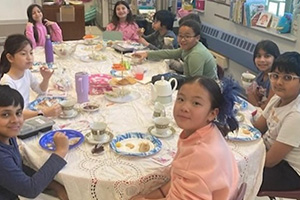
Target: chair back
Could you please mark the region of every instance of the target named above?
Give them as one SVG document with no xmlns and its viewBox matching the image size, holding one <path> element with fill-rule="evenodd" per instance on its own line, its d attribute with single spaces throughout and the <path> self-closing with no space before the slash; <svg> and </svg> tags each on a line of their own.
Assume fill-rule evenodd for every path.
<svg viewBox="0 0 300 200">
<path fill-rule="evenodd" d="M 300 189 L 296 190 L 290 191 L 262 191 L 257 194 L 257 196 L 267 196 L 271 198 L 274 197 L 288 198 L 293 199 L 300 199 Z"/>
<path fill-rule="evenodd" d="M 104 31 L 103 34 L 103 40 L 107 40 L 106 41 L 110 40 L 114 41 L 115 40 L 123 40 L 123 36 L 122 32 L 118 31 Z"/>
<path fill-rule="evenodd" d="M 247 185 L 244 181 L 239 188 L 235 198 L 232 200 L 243 200 L 246 192 Z"/>
</svg>

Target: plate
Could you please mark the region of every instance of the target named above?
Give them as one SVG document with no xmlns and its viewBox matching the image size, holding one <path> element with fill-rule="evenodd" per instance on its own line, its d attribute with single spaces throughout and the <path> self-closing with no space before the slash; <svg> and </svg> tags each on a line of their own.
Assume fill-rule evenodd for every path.
<svg viewBox="0 0 300 200">
<path fill-rule="evenodd" d="M 43 5 L 54 5 L 56 3 L 54 2 L 43 2 Z"/>
<path fill-rule="evenodd" d="M 137 99 L 140 98 L 141 95 L 139 95 L 141 94 L 135 91 L 131 91 L 129 94 L 121 97 L 113 97 L 106 94 L 105 93 L 105 98 L 110 101 L 112 102 L 119 103 L 124 103 L 132 101 Z"/>
<path fill-rule="evenodd" d="M 74 110 L 73 109 L 73 113 L 69 115 L 64 115 L 64 113 L 61 113 L 59 116 L 59 118 L 66 119 L 70 119 L 76 117 L 78 115 L 78 111 Z"/>
<path fill-rule="evenodd" d="M 84 140 L 84 136 L 79 132 L 74 130 L 54 130 L 56 131 L 51 131 L 45 134 L 40 138 L 39 143 L 42 148 L 47 149 L 45 150 L 55 151 L 55 145 L 53 141 L 53 137 L 56 132 L 63 132 L 68 137 L 70 142 L 79 139 L 75 144 L 70 144 L 69 149 L 72 149 L 76 147 L 81 144 Z M 71 139 L 73 138 L 74 140 Z"/>
<path fill-rule="evenodd" d="M 240 124 L 239 127 L 238 131 L 230 132 L 228 133 L 227 138 L 228 140 L 237 141 L 251 141 L 256 140 L 261 138 L 261 134 L 259 130 L 253 127 L 246 124 Z"/>
<path fill-rule="evenodd" d="M 156 154 L 157 153 L 161 150 L 162 146 L 162 144 L 160 140 L 154 136 L 147 134 L 136 132 L 131 132 L 127 133 L 124 133 L 126 134 L 116 136 L 110 143 L 110 148 L 111 146 L 112 150 L 121 155 L 132 156 L 144 157 Z M 150 150 L 146 152 L 139 152 L 138 147 L 142 142 L 147 143 L 150 145 Z M 134 144 L 134 148 L 131 149 L 125 145 L 129 143 Z M 117 147 L 116 144 L 121 144 L 121 147 Z"/>
<path fill-rule="evenodd" d="M 66 98 L 62 97 L 51 97 L 47 96 L 49 97 L 42 97 L 35 100 L 29 103 L 28 108 L 29 109 L 35 111 L 44 107 L 51 107 L 53 104 L 58 103 Z"/>
<path fill-rule="evenodd" d="M 132 74 L 128 71 L 123 71 L 123 75 L 122 76 L 122 71 L 119 71 L 112 69 L 110 72 L 111 75 L 115 77 L 123 77 L 121 76 L 125 77 L 128 76 L 132 76 Z"/>
<path fill-rule="evenodd" d="M 160 138 L 164 138 L 168 137 L 172 135 L 176 132 L 174 128 L 170 126 L 169 127 L 166 133 L 167 134 L 162 135 L 157 133 L 155 127 L 156 126 L 150 126 L 148 129 L 148 131 L 150 134 Z"/>
<path fill-rule="evenodd" d="M 98 111 L 100 106 L 96 103 L 88 102 L 81 104 L 80 108 L 84 111 L 87 112 L 93 112 Z"/>
<path fill-rule="evenodd" d="M 114 136 L 111 132 L 107 131 L 106 130 L 107 136 L 106 138 L 105 136 L 105 139 L 101 141 L 94 140 L 92 136 L 91 132 L 87 133 L 85 136 L 86 139 L 88 143 L 93 144 L 104 144 L 109 142 L 112 141 L 112 140 Z"/>
</svg>

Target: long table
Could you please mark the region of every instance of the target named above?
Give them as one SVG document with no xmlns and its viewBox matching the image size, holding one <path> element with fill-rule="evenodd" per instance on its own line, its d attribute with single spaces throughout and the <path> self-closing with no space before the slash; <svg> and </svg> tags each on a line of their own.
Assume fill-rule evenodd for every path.
<svg viewBox="0 0 300 200">
<path fill-rule="evenodd" d="M 152 156 L 146 157 L 122 156 L 116 153 L 110 148 L 109 144 L 104 145 L 104 152 L 100 154 L 92 154 L 91 151 L 94 145 L 86 142 L 75 148 L 70 150 L 65 158 L 68 163 L 57 175 L 55 179 L 63 184 L 67 191 L 70 200 L 94 199 L 103 200 L 126 200 L 139 193 L 147 193 L 168 182 L 170 178 L 170 174 L 171 160 L 163 164 L 154 161 L 156 158 L 173 157 L 177 149 L 177 141 L 181 130 L 176 124 L 172 115 L 173 103 L 166 105 L 166 115 L 172 119 L 171 126 L 177 131 L 173 135 L 167 138 L 159 138 L 162 143 L 162 148 L 160 152 Z M 78 130 L 85 134 L 89 133 L 89 123 L 96 121 L 102 121 L 108 124 L 108 129 L 115 136 L 129 132 L 135 132 L 148 133 L 148 128 L 153 125 L 152 115 L 154 108 L 151 96 L 151 84 L 138 83 L 126 87 L 141 94 L 137 100 L 125 103 L 113 103 L 109 101 L 102 95 L 90 95 L 89 100 L 100 103 L 100 110 L 94 113 L 80 112 L 78 116 L 72 119 L 64 119 L 58 118 L 54 119 L 56 122 L 54 128 L 58 129 L 64 127 Z M 228 144 L 231 148 L 234 154 L 239 167 L 240 175 L 240 182 L 247 182 L 247 189 L 245 199 L 251 200 L 255 197 L 261 183 L 263 166 L 265 155 L 265 150 L 262 139 L 248 142 L 240 142 L 228 141 Z M 91 53 L 86 50 L 86 46 L 79 41 L 76 51 L 72 57 L 64 59 L 55 57 L 55 66 L 58 68 L 65 68 L 67 78 L 71 78 L 73 86 L 67 95 L 76 98 L 74 78 L 76 72 L 85 71 L 90 74 L 101 73 L 109 74 L 112 64 L 120 61 L 121 55 L 110 48 L 106 48 L 103 52 L 107 57 L 107 61 L 95 61 L 87 63 L 81 61 L 80 57 Z M 20 142 L 20 147 L 24 158 L 29 165 L 37 169 L 40 168 L 49 156 L 51 152 L 45 150 L 40 147 L 39 140 L 42 134 L 37 136 L 29 138 Z M 168 67 L 164 61 L 145 61 L 142 65 L 146 70 L 144 83 L 150 80 L 151 76 L 168 71 Z M 34 51 L 35 61 L 40 62 L 44 62 L 44 56 L 43 49 L 37 49 Z M 176 91 L 173 95 L 173 101 L 176 95 Z M 35 74 L 40 78 L 39 73 Z M 32 99 L 36 96 L 32 94 Z"/>
</svg>

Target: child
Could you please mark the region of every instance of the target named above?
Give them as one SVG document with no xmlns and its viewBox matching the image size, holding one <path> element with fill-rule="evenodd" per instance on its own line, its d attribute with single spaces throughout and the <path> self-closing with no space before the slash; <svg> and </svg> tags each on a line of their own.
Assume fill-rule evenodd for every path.
<svg viewBox="0 0 300 200">
<path fill-rule="evenodd" d="M 48 34 L 51 36 L 51 40 L 57 42 L 61 42 L 63 41 L 62 36 L 62 32 L 60 28 L 56 22 L 53 22 L 46 19 L 44 19 L 42 8 L 37 4 L 33 4 L 29 6 L 27 10 L 28 22 L 26 26 L 25 34 L 26 36 L 32 43 L 33 49 L 37 46 L 42 46 L 44 47 L 46 39 L 46 35 Z"/>
<path fill-rule="evenodd" d="M 223 95 L 219 86 L 214 80 L 204 77 L 194 77 L 187 80 L 179 89 L 173 111 L 174 118 L 178 126 L 183 130 L 179 137 L 177 153 L 173 161 L 171 171 L 171 179 L 169 183 L 154 191 L 145 197 L 138 196 L 133 199 L 165 199 L 169 200 L 180 199 L 204 199 L 227 200 L 235 197 L 238 185 L 239 175 L 237 164 L 233 155 L 224 138 L 227 134 L 226 128 L 228 127 L 230 131 L 237 129 L 238 124 L 233 115 L 232 109 L 234 104 L 235 94 L 235 86 L 232 81 L 227 79 L 223 84 Z M 215 119 L 218 119 L 218 124 Z"/>
<path fill-rule="evenodd" d="M 30 169 L 26 167 L 23 169 L 21 156 L 19 152 L 16 137 L 19 133 L 23 123 L 23 118 L 22 111 L 24 106 L 24 102 L 22 96 L 17 90 L 13 89 L 6 85 L 0 85 L 0 177 L 1 175 L 0 184 L 0 200 L 13 199 L 18 199 L 18 195 L 30 198 L 34 198 L 38 195 L 49 185 L 49 189 L 54 189 L 61 200 L 68 200 L 66 192 L 63 186 L 53 181 L 54 176 L 67 164 L 64 158 L 67 153 L 69 146 L 68 138 L 62 133 L 56 133 L 53 139 L 56 146 L 56 149 L 42 167 L 31 177 L 25 174 L 24 169 Z"/>
<path fill-rule="evenodd" d="M 178 47 L 177 39 L 175 33 L 172 31 L 173 27 L 174 20 L 174 16 L 170 11 L 164 10 L 160 10 L 155 13 L 153 17 L 154 20 L 152 24 L 152 28 L 156 31 L 151 34 L 146 36 L 144 36 L 140 37 L 139 42 L 140 43 L 152 50 L 165 49 L 173 49 Z M 170 44 L 166 44 L 163 39 L 167 37 L 168 38 L 172 38 L 173 40 Z M 141 35 L 143 34 L 140 30 L 139 33 Z"/>
<path fill-rule="evenodd" d="M 201 75 L 205 76 L 210 78 L 217 79 L 216 61 L 211 53 L 206 49 L 202 43 L 198 42 L 200 38 L 200 24 L 192 20 L 188 20 L 180 25 L 178 37 L 177 37 L 180 47 L 179 49 L 163 50 L 152 51 L 144 52 L 137 52 L 134 54 L 142 59 L 147 58 L 152 59 L 176 59 L 181 58 L 184 62 L 183 70 L 185 76 L 190 77 Z"/>
<path fill-rule="evenodd" d="M 268 75 L 269 71 L 270 72 L 272 65 L 274 61 L 280 54 L 278 46 L 273 42 L 269 40 L 265 40 L 258 42 L 255 48 L 253 56 L 253 60 L 256 66 L 260 71 L 254 83 L 247 89 L 247 93 L 248 101 L 253 105 L 259 107 L 261 107 L 261 109 L 264 109 L 267 104 L 274 94 L 274 93 L 270 87 L 270 83 Z"/>
<path fill-rule="evenodd" d="M 298 124 L 300 120 L 300 54 L 296 52 L 286 52 L 279 56 L 274 62 L 269 75 L 271 86 L 275 94 L 271 99 L 259 119 L 253 124 L 264 134 L 263 138 L 267 151 L 263 176 L 263 182 L 260 189 L 262 191 L 284 191 L 300 189 L 300 159 L 299 155 L 300 149 L 300 133 L 298 129 Z"/>
<path fill-rule="evenodd" d="M 40 70 L 43 79 L 42 79 L 41 83 L 38 83 L 37 79 L 32 75 L 29 69 L 33 63 L 33 59 L 32 46 L 30 40 L 23 35 L 18 34 L 8 36 L 5 42 L 4 47 L 4 51 L 2 52 L 0 64 L 0 73 L 2 77 L 1 84 L 5 84 L 10 86 L 10 87 L 19 91 L 23 97 L 25 106 L 27 106 L 29 103 L 30 88 L 39 94 L 43 93 L 47 90 L 50 78 L 54 72 L 45 67 L 41 67 Z M 56 104 L 56 105 L 44 109 L 39 111 L 24 110 L 25 119 L 39 115 L 43 114 L 46 116 L 57 116 L 61 113 L 61 109 L 60 105 Z"/>
<path fill-rule="evenodd" d="M 109 31 L 119 31 L 123 33 L 123 40 L 127 40 L 136 41 L 136 43 L 139 39 L 139 37 L 137 33 L 139 28 L 137 24 L 134 21 L 132 13 L 129 6 L 127 2 L 123 1 L 118 1 L 115 5 L 112 18 L 112 22 L 107 25 L 106 30 Z"/>
</svg>

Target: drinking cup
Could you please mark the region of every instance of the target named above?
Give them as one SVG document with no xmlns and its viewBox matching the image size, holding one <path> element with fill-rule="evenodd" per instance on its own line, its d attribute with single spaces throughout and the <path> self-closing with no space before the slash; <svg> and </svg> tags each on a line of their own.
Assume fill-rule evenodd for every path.
<svg viewBox="0 0 300 200">
<path fill-rule="evenodd" d="M 136 79 L 139 80 L 143 80 L 144 76 L 144 68 L 140 66 L 135 66 L 133 69 L 133 73 Z"/>
<path fill-rule="evenodd" d="M 243 74 L 242 72 L 242 76 L 241 78 L 243 86 L 244 88 L 245 86 L 245 88 L 250 86 L 254 80 L 255 80 L 256 76 L 248 72 L 244 72 Z"/>
<path fill-rule="evenodd" d="M 166 116 L 165 115 L 165 109 L 164 105 L 158 102 L 155 102 L 154 107 L 153 118 L 162 117 Z"/>
<path fill-rule="evenodd" d="M 99 141 L 101 141 L 105 139 L 107 132 L 106 134 L 106 130 L 107 124 L 103 122 L 92 122 L 90 126 L 92 135 L 94 140 Z"/>
<path fill-rule="evenodd" d="M 75 100 L 71 99 L 67 99 L 62 101 L 59 103 L 61 105 L 63 114 L 66 116 L 69 116 L 73 114 L 74 110 Z"/>
<path fill-rule="evenodd" d="M 170 119 L 167 117 L 158 117 L 154 119 L 155 129 L 156 129 L 156 133 L 160 135 L 165 135 L 167 132 L 169 128 Z"/>
</svg>

